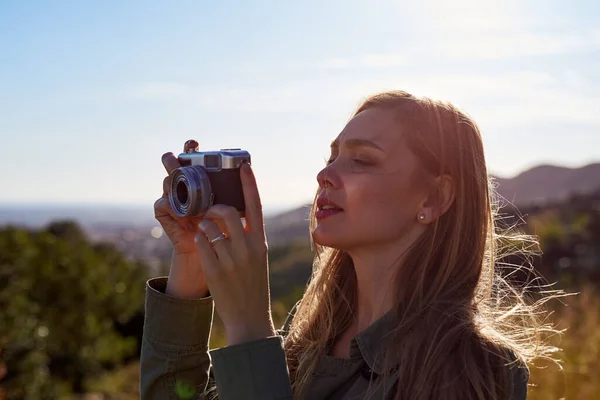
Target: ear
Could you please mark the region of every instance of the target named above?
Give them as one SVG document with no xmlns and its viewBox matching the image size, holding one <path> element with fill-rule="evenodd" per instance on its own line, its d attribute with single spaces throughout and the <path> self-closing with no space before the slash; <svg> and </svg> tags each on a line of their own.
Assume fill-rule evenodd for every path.
<svg viewBox="0 0 600 400">
<path fill-rule="evenodd" d="M 418 214 L 420 216 L 425 215 L 425 218 L 418 217 L 419 222 L 427 224 L 433 222 L 446 213 L 454 201 L 455 197 L 455 186 L 454 181 L 450 175 L 442 175 L 435 178 L 432 189 L 432 193 L 423 201 Z"/>
</svg>

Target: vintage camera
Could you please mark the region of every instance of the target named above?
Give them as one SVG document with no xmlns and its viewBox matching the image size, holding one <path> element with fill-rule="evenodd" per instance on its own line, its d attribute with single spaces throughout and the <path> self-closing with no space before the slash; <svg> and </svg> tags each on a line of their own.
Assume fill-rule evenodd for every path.
<svg viewBox="0 0 600 400">
<path fill-rule="evenodd" d="M 241 149 L 222 149 L 218 151 L 200 151 L 196 148 L 192 148 L 178 156 L 181 167 L 174 170 L 171 174 L 171 182 L 169 196 L 171 206 L 177 215 L 181 217 L 196 217 L 201 216 L 214 204 L 225 204 L 235 207 L 243 218 L 245 214 L 245 205 L 240 174 L 240 168 L 243 163 L 251 163 L 251 158 L 249 152 Z"/>
</svg>

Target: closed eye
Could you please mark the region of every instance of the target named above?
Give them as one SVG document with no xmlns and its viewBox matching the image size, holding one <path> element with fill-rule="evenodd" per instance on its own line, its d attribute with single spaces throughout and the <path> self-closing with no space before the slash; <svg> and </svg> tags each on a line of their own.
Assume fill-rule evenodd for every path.
<svg viewBox="0 0 600 400">
<path fill-rule="evenodd" d="M 356 164 L 364 166 L 368 166 L 373 164 L 371 162 L 359 159 L 352 159 L 351 161 Z M 328 165 L 332 164 L 335 160 L 337 158 L 330 158 L 330 159 L 326 161 L 326 165 Z"/>
<path fill-rule="evenodd" d="M 356 164 L 362 165 L 365 166 L 371 165 L 371 163 L 370 162 L 358 159 L 353 159 L 352 161 Z"/>
</svg>

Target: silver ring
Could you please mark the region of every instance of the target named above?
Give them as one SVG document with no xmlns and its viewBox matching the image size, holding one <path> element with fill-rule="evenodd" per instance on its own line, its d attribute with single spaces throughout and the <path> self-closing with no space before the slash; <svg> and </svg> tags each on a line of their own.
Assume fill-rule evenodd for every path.
<svg viewBox="0 0 600 400">
<path fill-rule="evenodd" d="M 221 233 L 221 234 L 214 238 L 209 241 L 211 245 L 213 245 L 217 242 L 224 239 L 227 239 L 227 235 L 223 233 Z"/>
</svg>

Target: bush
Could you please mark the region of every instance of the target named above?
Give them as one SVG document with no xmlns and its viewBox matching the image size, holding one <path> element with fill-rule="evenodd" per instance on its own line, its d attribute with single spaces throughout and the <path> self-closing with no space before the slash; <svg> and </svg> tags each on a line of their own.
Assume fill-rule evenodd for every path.
<svg viewBox="0 0 600 400">
<path fill-rule="evenodd" d="M 77 225 L 70 221 L 55 222 L 42 231 L 33 231 L 12 227 L 3 228 L 0 232 L 0 332 L 1 361 L 7 365 L 8 372 L 3 382 L 6 399 L 48 399 L 83 390 L 83 384 L 86 376 L 98 374 L 105 369 L 120 364 L 125 357 L 136 352 L 138 345 L 134 338 L 124 338 L 115 329 L 115 322 L 124 323 L 137 311 L 143 308 L 144 288 L 143 282 L 146 276 L 146 268 L 140 263 L 128 261 L 110 244 L 91 244 Z"/>
</svg>

